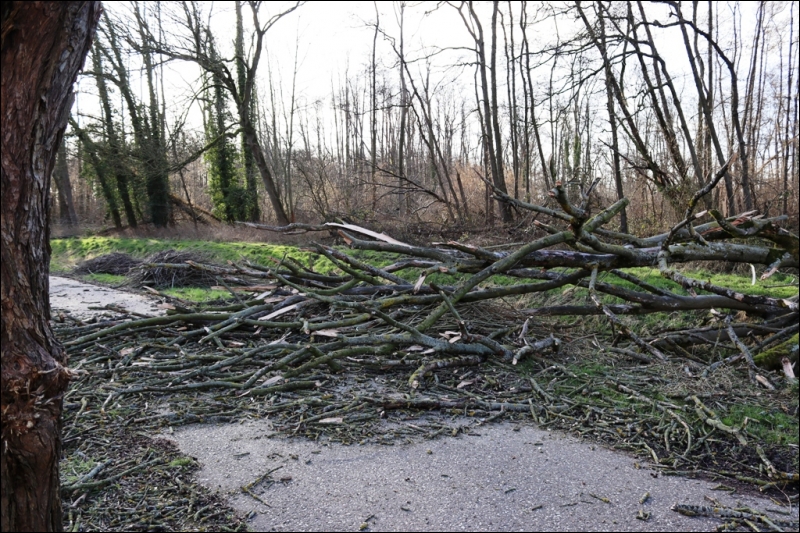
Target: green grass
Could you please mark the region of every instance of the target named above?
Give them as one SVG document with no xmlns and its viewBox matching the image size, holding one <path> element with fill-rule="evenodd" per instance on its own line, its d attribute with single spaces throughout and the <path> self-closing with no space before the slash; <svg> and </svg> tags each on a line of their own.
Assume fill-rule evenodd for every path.
<svg viewBox="0 0 800 533">
<path fill-rule="evenodd" d="M 751 284 L 751 277 L 733 274 L 715 273 L 701 270 L 691 273 L 693 277 L 706 281 L 719 286 L 723 286 L 745 294 L 769 296 L 776 298 L 787 298 L 797 294 L 798 290 L 796 286 L 775 287 L 775 285 L 788 284 L 791 277 L 780 274 L 777 274 L 767 280 L 761 281 L 757 275 L 755 286 Z"/>
<path fill-rule="evenodd" d="M 185 300 L 201 303 L 211 301 L 222 299 L 231 299 L 231 294 L 226 290 L 222 290 L 209 288 L 195 287 L 179 287 L 175 288 L 165 289 L 162 292 L 168 295 Z"/>
<path fill-rule="evenodd" d="M 274 260 L 289 256 L 296 261 L 306 266 L 312 266 L 317 272 L 325 272 L 334 268 L 327 259 L 318 257 L 315 253 L 292 246 L 268 244 L 264 243 L 220 242 L 193 240 L 152 239 L 144 238 L 116 238 L 95 236 L 81 238 L 77 237 L 51 240 L 52 255 L 51 272 L 67 272 L 80 262 L 113 252 L 123 252 L 139 258 L 144 258 L 156 252 L 172 249 L 180 251 L 189 251 L 201 254 L 211 261 L 223 264 L 227 261 L 240 261 L 245 259 L 264 266 L 275 265 Z"/>
<path fill-rule="evenodd" d="M 308 250 L 292 246 L 261 243 L 223 242 L 196 240 L 137 238 L 92 237 L 56 239 L 51 240 L 52 253 L 51 272 L 69 272 L 78 262 L 113 252 L 123 252 L 139 258 L 143 258 L 156 252 L 171 249 L 196 252 L 210 261 L 220 263 L 247 260 L 263 266 L 273 266 L 277 260 L 287 257 L 320 273 L 327 273 L 336 270 L 334 265 L 326 258 Z M 687 271 L 685 275 L 704 280 L 748 294 L 786 298 L 798 293 L 796 286 L 774 287 L 792 280 L 780 274 L 751 286 L 750 276 L 709 272 L 704 270 Z M 654 286 L 681 294 L 687 294 L 682 288 L 670 280 L 663 278 L 657 268 L 644 267 L 625 270 Z M 560 288 L 526 297 L 535 301 L 558 299 L 568 300 L 572 303 L 588 302 L 588 289 L 575 288 L 564 294 L 565 288 Z M 355 258 L 378 267 L 383 267 L 399 260 L 400 256 L 391 253 L 366 250 L 347 250 Z M 426 283 L 436 283 L 442 285 L 454 285 L 470 276 L 466 274 L 451 275 L 436 272 L 427 277 Z M 522 280 L 498 274 L 480 286 L 487 287 L 536 282 L 533 280 Z M 638 291 L 643 290 L 609 273 L 600 273 L 598 280 Z M 397 274 L 412 284 L 419 278 L 420 269 L 406 269 Z M 111 284 L 120 284 L 122 279 L 105 275 L 94 275 L 93 281 Z M 199 298 L 203 301 L 218 298 L 217 294 L 185 294 L 179 297 L 190 299 Z M 603 294 L 603 302 L 609 304 L 618 303 L 619 299 Z"/>
<path fill-rule="evenodd" d="M 125 283 L 128 279 L 123 275 L 118 275 L 103 273 L 94 273 L 81 276 L 82 279 L 106 285 L 120 285 Z"/>
<path fill-rule="evenodd" d="M 775 409 L 767 411 L 763 407 L 743 404 L 734 404 L 728 408 L 727 413 L 721 419 L 724 424 L 734 427 L 741 427 L 746 416 L 749 420 L 747 427 L 748 433 L 763 442 L 782 445 L 789 444 L 797 445 L 799 440 L 798 433 L 798 419 Z"/>
</svg>

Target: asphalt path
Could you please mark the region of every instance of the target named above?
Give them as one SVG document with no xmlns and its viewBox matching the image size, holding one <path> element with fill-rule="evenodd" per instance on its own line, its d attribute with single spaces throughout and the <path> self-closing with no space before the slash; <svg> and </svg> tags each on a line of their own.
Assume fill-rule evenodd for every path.
<svg viewBox="0 0 800 533">
<path fill-rule="evenodd" d="M 788 509 L 768 499 L 715 490 L 716 483 L 679 477 L 662 476 L 631 456 L 528 425 L 491 424 L 469 430 L 469 434 L 403 445 L 355 445 L 325 444 L 276 436 L 266 420 L 221 426 L 205 425 L 177 429 L 168 436 L 186 453 L 204 465 L 197 475 L 198 482 L 227 496 L 232 506 L 250 516 L 249 527 L 254 531 L 709 531 L 721 523 L 716 519 L 684 516 L 671 509 L 674 504 L 746 506 L 762 510 Z M 241 490 L 268 472 L 272 472 L 248 494 Z"/>
</svg>

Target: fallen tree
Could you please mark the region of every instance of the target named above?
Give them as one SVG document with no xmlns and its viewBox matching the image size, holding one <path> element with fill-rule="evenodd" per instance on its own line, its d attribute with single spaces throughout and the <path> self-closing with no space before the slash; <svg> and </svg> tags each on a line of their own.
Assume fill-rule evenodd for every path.
<svg viewBox="0 0 800 533">
<path fill-rule="evenodd" d="M 769 336 L 784 337 L 797 329 L 798 299 L 749 294 L 684 275 L 675 265 L 704 261 L 756 264 L 766 267 L 761 279 L 767 279 L 781 268 L 798 268 L 798 237 L 774 224 L 781 219 L 763 219 L 750 212 L 727 220 L 714 211 L 709 212 L 716 222 L 693 226 L 692 222 L 707 214 L 691 215 L 667 234 L 645 239 L 599 230 L 629 203 L 624 199 L 591 217 L 585 207 L 571 206 L 560 184 L 550 192 L 562 208 L 561 213 L 500 196 L 516 206 L 537 210 L 569 224 L 565 229 L 539 222 L 535 224 L 549 234 L 510 251 L 495 251 L 452 241 L 417 247 L 353 225 L 330 223 L 312 228 L 336 229 L 351 249 L 381 252 L 397 260 L 379 268 L 333 247 L 315 244 L 313 250 L 335 267 L 336 273 L 315 271 L 287 257 L 271 268 L 246 262 L 225 267 L 190 261 L 183 263 L 145 263 L 137 270 L 194 271 L 228 286 L 273 283 L 277 292 L 266 291 L 259 297 L 242 303 L 229 313 L 183 313 L 152 320 L 165 323 L 178 321 L 204 325 L 174 339 L 171 344 L 178 345 L 200 335 L 206 341 L 246 326 L 282 335 L 287 331 L 329 331 L 337 349 L 363 347 L 395 350 L 404 346 L 421 344 L 437 353 L 452 355 L 499 356 L 510 362 L 521 351 L 529 352 L 525 339 L 514 338 L 523 323 L 509 324 L 499 330 L 480 333 L 470 330 L 470 324 L 459 317 L 457 307 L 465 304 L 544 292 L 571 286 L 590 290 L 592 305 L 553 305 L 519 310 L 523 317 L 603 314 L 631 341 L 633 350 L 666 358 L 662 351 L 667 344 L 713 343 L 730 338 L 729 331 L 738 331 L 739 336 L 765 336 L 764 346 L 771 344 Z M 676 332 L 644 343 L 617 315 L 698 310 L 741 312 L 764 320 L 698 331 Z M 634 267 L 657 267 L 662 276 L 675 282 L 686 294 L 654 285 L 625 270 Z M 448 314 L 456 318 L 460 331 L 458 341 L 445 342 L 427 333 Z M 303 317 L 301 310 L 314 305 L 318 318 L 277 321 L 269 320 L 280 310 Z M 385 335 L 359 334 L 359 326 L 367 323 L 383 325 L 393 331 Z M 77 346 L 116 331 L 106 329 L 70 342 Z M 124 324 L 124 328 L 150 327 L 151 319 Z M 601 272 L 617 278 L 618 283 L 597 281 Z M 402 319 L 410 307 L 416 308 L 413 321 Z M 614 297 L 623 303 L 605 303 L 599 295 Z M 338 357 L 326 352 L 317 357 L 334 360 Z M 356 233 L 369 235 L 372 240 L 355 237 Z M 491 282 L 503 275 L 503 284 Z"/>
<path fill-rule="evenodd" d="M 269 416 L 279 429 L 318 438 L 322 433 L 347 443 L 375 438 L 377 425 L 388 412 L 422 410 L 465 415 L 530 417 L 539 424 L 560 426 L 647 454 L 658 467 L 677 472 L 701 471 L 773 488 L 797 483 L 797 448 L 753 446 L 745 427 L 730 427 L 707 403 L 711 397 L 719 409 L 722 396 L 705 394 L 717 375 L 740 380 L 730 369 L 738 361 L 746 362 L 740 385 L 727 389 L 730 402 L 764 402 L 765 387 L 785 395 L 771 399 L 791 411 L 793 377 L 757 367 L 758 354 L 797 336 L 798 299 L 749 294 L 688 276 L 676 267 L 701 260 L 761 265 L 764 280 L 783 268 L 798 268 L 798 237 L 751 212 L 728 219 L 710 211 L 714 221 L 695 225 L 703 215 L 688 210 L 685 220 L 666 234 L 643 239 L 602 229 L 628 202 L 624 199 L 595 215 L 569 202 L 561 185 L 550 191 L 561 210 L 533 206 L 501 196 L 511 204 L 550 216 L 551 224 L 537 223 L 541 237 L 507 251 L 446 241 L 418 247 L 357 226 L 329 223 L 312 229 L 338 232 L 353 252 L 315 243 L 316 270 L 287 256 L 268 266 L 241 261 L 222 266 L 198 262 L 141 264 L 133 270 L 194 271 L 228 289 L 233 299 L 223 305 L 202 306 L 163 295 L 169 308 L 165 316 L 115 319 L 97 324 L 63 323 L 57 328 L 79 373 L 88 369 L 71 398 L 90 398 L 98 407 L 92 416 L 105 417 L 105 409 L 126 410 L 125 424 L 166 425 Z M 634 316 L 678 311 L 711 323 L 643 332 Z M 565 357 L 589 358 L 589 352 L 619 359 L 624 372 L 578 373 L 563 364 Z M 172 408 L 158 415 L 142 415 L 150 398 L 169 395 Z M 656 286 L 627 268 L 647 266 L 673 282 Z M 722 452 L 738 463 L 752 461 L 755 471 L 732 472 L 716 462 Z M 553 290 L 584 293 L 586 302 L 548 303 Z M 381 266 L 358 257 L 358 251 L 380 252 Z M 431 434 L 459 432 L 459 427 L 442 422 Z M 567 323 L 551 317 L 599 315 Z M 65 441 L 81 433 L 76 425 Z"/>
</svg>

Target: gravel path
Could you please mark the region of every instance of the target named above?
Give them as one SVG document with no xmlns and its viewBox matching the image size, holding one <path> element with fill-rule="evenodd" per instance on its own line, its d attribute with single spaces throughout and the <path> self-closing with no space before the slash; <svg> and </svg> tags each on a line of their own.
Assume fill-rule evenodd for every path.
<svg viewBox="0 0 800 533">
<path fill-rule="evenodd" d="M 779 508 L 772 500 L 714 490 L 715 483 L 659 475 L 630 456 L 527 425 L 494 424 L 472 429 L 468 435 L 396 446 L 323 444 L 275 435 L 267 420 L 239 424 L 190 426 L 168 431 L 164 436 L 175 441 L 184 453 L 197 459 L 202 466 L 195 480 L 226 495 L 231 505 L 249 516 L 252 531 L 464 531 L 711 531 L 720 521 L 686 517 L 669 509 L 675 504 L 711 505 L 711 499 L 732 507 L 749 506 L 762 510 Z M 86 309 L 111 303 L 139 313 L 158 314 L 157 301 L 143 296 L 91 285 L 65 278 L 51 277 L 51 305 L 55 314 L 61 308 L 84 318 L 107 311 Z M 272 470 L 271 474 L 251 488 L 252 496 L 241 490 Z M 647 521 L 636 519 L 641 511 L 650 515 Z M 647 492 L 651 496 L 644 505 L 638 502 Z M 475 419 L 464 420 L 463 425 L 475 424 Z"/>
</svg>

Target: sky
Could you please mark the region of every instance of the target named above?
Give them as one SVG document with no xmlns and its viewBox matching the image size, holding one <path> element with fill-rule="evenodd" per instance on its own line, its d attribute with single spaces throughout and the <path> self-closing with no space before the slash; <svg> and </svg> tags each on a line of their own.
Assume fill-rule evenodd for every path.
<svg viewBox="0 0 800 533">
<path fill-rule="evenodd" d="M 400 39 L 398 2 L 331 2 L 309 1 L 274 25 L 267 34 L 265 49 L 259 69 L 259 83 L 262 89 L 268 86 L 268 76 L 272 75 L 274 84 L 282 90 L 284 102 L 289 99 L 295 60 L 298 64 L 296 93 L 299 107 L 312 106 L 319 100 L 322 109 L 330 109 L 332 86 L 340 87 L 345 77 L 358 77 L 366 71 L 370 60 L 377 6 L 381 28 L 387 35 L 378 37 L 378 70 L 397 79 L 396 59 L 391 46 L 391 38 Z M 473 68 L 458 65 L 474 58 L 474 53 L 467 49 L 473 43 L 454 6 L 434 2 L 408 2 L 406 10 L 405 27 L 406 57 L 410 59 L 437 51 L 432 60 L 435 79 L 451 80 L 461 75 L 455 86 L 473 103 Z M 165 67 L 165 85 L 170 96 L 168 103 L 175 113 L 186 107 L 187 100 L 198 87 L 199 69 L 192 64 L 171 63 Z M 231 55 L 236 31 L 233 2 L 202 3 L 206 13 L 211 12 L 212 30 L 221 49 Z M 680 92 L 687 86 L 693 93 L 682 43 L 673 29 L 672 37 L 656 37 L 660 51 L 667 61 Z M 557 33 L 563 38 L 576 30 L 576 24 L 561 16 L 558 28 L 549 21 L 537 24 L 529 30 L 533 50 L 537 40 L 541 43 L 552 40 Z M 753 26 L 754 3 L 741 3 L 739 16 L 745 28 L 743 34 L 746 41 Z M 261 8 L 261 21 L 291 6 L 294 2 L 264 2 Z M 666 6 L 648 5 L 649 15 L 666 23 L 669 19 Z M 726 5 L 719 8 L 722 24 L 731 21 L 735 13 Z M 490 2 L 479 2 L 477 10 L 485 10 L 484 29 L 488 34 Z M 125 11 L 124 4 L 113 2 L 105 6 L 114 17 Z M 201 115 L 197 109 L 190 114 L 188 126 L 200 129 Z M 80 100 L 81 111 L 88 112 L 93 106 L 92 97 Z M 94 92 L 93 81 L 85 79 L 80 83 L 83 90 Z M 164 3 L 164 10 L 177 9 L 177 3 Z M 245 6 L 246 33 L 250 14 Z M 530 18 L 537 4 L 529 2 Z M 423 67 L 421 61 L 416 68 L 412 65 L 412 73 Z M 730 36 L 723 32 L 722 39 Z M 597 105 L 605 104 L 598 99 Z"/>
</svg>

